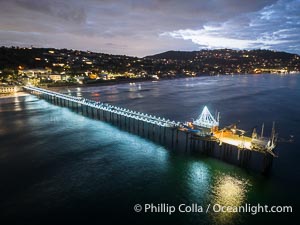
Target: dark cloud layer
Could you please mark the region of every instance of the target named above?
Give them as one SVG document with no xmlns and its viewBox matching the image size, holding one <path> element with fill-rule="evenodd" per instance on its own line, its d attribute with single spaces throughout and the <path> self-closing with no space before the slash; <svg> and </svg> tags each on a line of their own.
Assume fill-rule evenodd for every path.
<svg viewBox="0 0 300 225">
<path fill-rule="evenodd" d="M 300 52 L 299 45 L 299 13 L 300 9 L 299 0 L 243 0 L 191 0 L 187 1 L 177 0 L 69 0 L 63 1 L 59 0 L 0 0 L 0 45 L 47 46 L 62 48 L 71 48 L 118 54 L 125 54 L 142 56 L 172 49 L 177 50 L 197 50 L 201 48 L 229 47 L 244 48 L 269 48 L 289 51 Z"/>
<path fill-rule="evenodd" d="M 38 12 L 55 17 L 57 17 L 67 21 L 71 21 L 77 23 L 81 23 L 86 21 L 86 12 L 85 12 L 83 7 L 77 4 L 73 5 L 73 3 L 69 5 L 68 1 L 50 0 L 52 1 L 46 0 L 35 0 L 31 1 L 25 0 L 15 0 L 15 4 L 20 7 L 29 10 L 29 11 Z"/>
</svg>

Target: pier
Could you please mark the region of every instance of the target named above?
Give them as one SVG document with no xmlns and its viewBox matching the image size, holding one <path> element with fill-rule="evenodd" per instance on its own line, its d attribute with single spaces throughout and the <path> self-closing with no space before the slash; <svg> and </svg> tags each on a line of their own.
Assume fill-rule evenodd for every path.
<svg viewBox="0 0 300 225">
<path fill-rule="evenodd" d="M 219 115 L 214 118 L 205 105 L 198 119 L 190 122 L 178 122 L 163 118 L 104 103 L 60 93 L 32 86 L 23 86 L 24 90 L 45 100 L 53 104 L 68 108 L 78 113 L 88 117 L 106 122 L 118 127 L 122 130 L 138 135 L 173 150 L 200 153 L 204 155 L 210 156 L 247 169 L 258 171 L 264 173 L 268 173 L 272 166 L 273 158 L 277 156 L 273 151 L 276 146 L 276 137 L 274 123 L 271 136 L 268 138 L 263 136 L 263 125 L 261 135 L 257 134 L 254 128 L 251 137 L 245 136 L 245 131 L 238 129 L 234 125 L 219 129 Z"/>
</svg>

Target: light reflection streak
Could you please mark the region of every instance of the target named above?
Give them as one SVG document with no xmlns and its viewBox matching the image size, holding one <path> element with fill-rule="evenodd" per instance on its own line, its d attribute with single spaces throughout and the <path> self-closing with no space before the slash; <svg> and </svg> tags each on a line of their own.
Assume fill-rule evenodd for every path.
<svg viewBox="0 0 300 225">
<path fill-rule="evenodd" d="M 20 105 L 21 100 L 17 95 L 14 99 L 14 111 L 21 111 L 22 110 L 21 103 Z"/>
<path fill-rule="evenodd" d="M 189 164 L 188 173 L 188 183 L 192 199 L 196 198 L 198 202 L 203 202 L 209 192 L 209 190 L 211 179 L 211 175 L 208 166 L 204 163 L 200 161 L 194 161 L 196 162 L 192 162 Z"/>
<path fill-rule="evenodd" d="M 212 191 L 213 197 L 211 205 L 218 204 L 222 206 L 230 206 L 237 207 L 245 204 L 246 196 L 250 185 L 248 180 L 226 174 L 220 174 L 217 178 L 215 183 L 213 186 Z M 226 212 L 219 212 L 217 213 L 212 213 L 212 218 L 216 224 L 234 224 L 234 223 L 239 215 L 238 213 Z"/>
</svg>

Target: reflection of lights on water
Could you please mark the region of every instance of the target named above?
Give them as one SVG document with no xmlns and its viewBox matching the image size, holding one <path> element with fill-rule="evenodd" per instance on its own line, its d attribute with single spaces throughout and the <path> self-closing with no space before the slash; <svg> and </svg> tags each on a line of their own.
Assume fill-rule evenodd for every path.
<svg viewBox="0 0 300 225">
<path fill-rule="evenodd" d="M 78 97 L 82 97 L 81 88 L 77 87 L 76 90 L 76 96 Z"/>
<path fill-rule="evenodd" d="M 144 96 L 142 94 L 138 93 L 137 96 L 137 98 L 143 98 Z"/>
<path fill-rule="evenodd" d="M 230 205 L 235 206 L 240 205 L 243 201 L 245 197 L 246 182 L 244 181 L 228 175 L 223 176 L 219 177 L 219 179 L 216 183 L 213 193 L 215 194 L 216 199 L 216 203 L 224 205 Z"/>
<path fill-rule="evenodd" d="M 68 91 L 68 95 L 71 96 L 72 96 L 72 92 L 69 88 L 67 91 Z"/>
<path fill-rule="evenodd" d="M 197 199 L 197 201 L 202 202 L 206 198 L 209 191 L 210 183 L 211 179 L 210 172 L 206 164 L 200 161 L 196 161 L 192 163 L 191 163 L 188 169 L 188 183 L 190 191 L 188 192 L 193 195 L 192 197 L 193 199 Z"/>
<path fill-rule="evenodd" d="M 96 92 L 92 92 L 91 94 L 92 100 L 99 102 L 100 102 L 101 98 L 100 100 L 100 93 Z"/>
<path fill-rule="evenodd" d="M 221 174 L 217 179 L 212 191 L 213 195 L 213 200 L 212 205 L 218 204 L 222 206 L 231 206 L 236 207 L 240 206 L 245 203 L 246 196 L 247 190 L 249 186 L 249 182 L 244 179 L 234 177 L 227 174 Z M 238 215 L 237 213 L 223 212 L 213 213 L 213 220 L 218 224 L 233 224 L 234 218 Z"/>
<path fill-rule="evenodd" d="M 130 87 L 129 90 L 131 92 L 135 92 L 137 90 L 135 86 L 134 87 Z"/>
<path fill-rule="evenodd" d="M 204 164 L 201 162 L 195 162 L 191 164 L 190 171 L 190 175 L 192 179 L 190 179 L 194 182 L 198 182 L 196 183 L 201 184 L 204 182 L 208 182 L 207 181 L 209 178 L 209 173 L 208 169 L 205 164 Z"/>
<path fill-rule="evenodd" d="M 139 92 L 142 88 L 141 89 L 141 85 L 136 86 L 135 84 L 129 88 L 129 98 L 132 99 L 139 98 L 143 98 L 144 96 Z"/>
<path fill-rule="evenodd" d="M 99 97 L 100 95 L 100 93 L 94 92 L 90 94 L 92 95 L 90 96 L 95 97 Z"/>
<path fill-rule="evenodd" d="M 16 96 L 14 100 L 14 111 L 21 111 L 22 109 L 20 104 L 20 100 L 19 97 Z"/>
</svg>

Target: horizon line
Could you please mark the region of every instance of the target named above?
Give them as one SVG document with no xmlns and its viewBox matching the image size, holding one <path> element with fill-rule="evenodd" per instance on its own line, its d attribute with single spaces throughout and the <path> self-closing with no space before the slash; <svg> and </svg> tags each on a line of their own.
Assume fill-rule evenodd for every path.
<svg viewBox="0 0 300 225">
<path fill-rule="evenodd" d="M 78 51 L 95 53 L 100 54 L 105 54 L 119 56 L 125 56 L 137 58 L 144 58 L 161 54 L 168 52 L 196 52 L 207 51 L 222 50 L 241 51 L 267 51 L 281 53 L 279 52 L 295 55 L 300 56 L 300 54 L 295 53 L 291 52 L 284 51 L 272 49 L 256 48 L 258 49 L 242 49 L 222 48 L 205 48 L 197 50 L 169 50 L 160 52 L 155 54 L 143 56 L 144 57 L 130 55 L 124 54 L 114 54 L 105 52 L 101 52 L 93 50 L 86 50 L 80 49 L 66 48 L 46 47 L 38 47 L 33 45 L 27 46 L 18 46 L 10 45 L 12 46 L 1 45 L 0 48 L 14 48 L 33 49 L 31 48 L 40 49 L 46 49 L 67 50 Z"/>
</svg>

